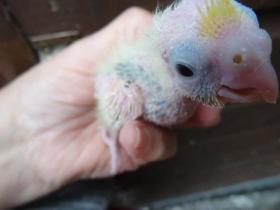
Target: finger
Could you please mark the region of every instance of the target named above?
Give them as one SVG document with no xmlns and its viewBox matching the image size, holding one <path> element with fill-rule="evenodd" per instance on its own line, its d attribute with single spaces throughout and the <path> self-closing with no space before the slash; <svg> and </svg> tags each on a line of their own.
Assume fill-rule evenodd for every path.
<svg viewBox="0 0 280 210">
<path fill-rule="evenodd" d="M 191 119 L 184 124 L 185 127 L 209 127 L 214 126 L 220 123 L 221 119 L 221 109 L 204 105 L 200 105 L 195 113 Z"/>
<path fill-rule="evenodd" d="M 151 24 L 152 20 L 152 14 L 144 9 L 136 7 L 133 7 L 126 10 L 114 20 L 107 26 L 102 29 L 98 32 L 85 38 L 81 40 L 81 43 L 85 43 L 88 47 L 89 42 L 94 43 L 97 41 L 103 46 L 106 45 L 109 47 L 116 44 L 116 41 L 119 42 L 125 41 L 137 38 L 140 35 L 144 33 Z"/>
<path fill-rule="evenodd" d="M 61 54 L 59 59 L 61 63 L 61 57 L 65 57 L 80 58 L 78 59 L 64 59 L 66 65 L 76 70 L 79 69 L 87 72 L 92 71 L 98 62 L 103 59 L 104 56 L 108 56 L 108 52 L 112 51 L 113 48 L 115 48 L 122 43 L 131 40 L 136 39 L 139 35 L 144 33 L 151 24 L 152 20 L 152 15 L 147 11 L 141 8 L 133 7 L 125 11 L 107 26 L 95 33 L 77 41 Z"/>
<path fill-rule="evenodd" d="M 135 167 L 152 162 L 166 159 L 172 156 L 176 153 L 176 136 L 171 132 L 157 128 L 154 126 L 141 122 L 135 122 L 125 125 L 121 131 L 120 136 L 120 143 L 121 147 L 125 150 L 131 161 L 135 165 L 131 168 Z"/>
</svg>

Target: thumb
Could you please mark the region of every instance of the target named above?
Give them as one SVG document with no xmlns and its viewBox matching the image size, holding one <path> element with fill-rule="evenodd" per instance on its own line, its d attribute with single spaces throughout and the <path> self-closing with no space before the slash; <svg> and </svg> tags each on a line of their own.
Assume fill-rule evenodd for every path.
<svg viewBox="0 0 280 210">
<path fill-rule="evenodd" d="M 126 153 L 130 160 L 131 165 L 127 165 L 125 170 L 129 170 L 137 168 L 142 165 L 147 163 L 166 159 L 174 155 L 176 151 L 176 138 L 174 134 L 168 131 L 161 129 L 149 124 L 141 122 L 136 121 L 128 124 L 124 126 L 120 133 L 120 145 Z"/>
</svg>

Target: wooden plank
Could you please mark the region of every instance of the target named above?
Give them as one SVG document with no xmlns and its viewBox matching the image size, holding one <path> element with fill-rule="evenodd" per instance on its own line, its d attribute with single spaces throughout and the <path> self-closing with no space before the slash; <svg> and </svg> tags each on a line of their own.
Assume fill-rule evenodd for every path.
<svg viewBox="0 0 280 210">
<path fill-rule="evenodd" d="M 279 28 L 280 22 L 280 7 L 274 9 L 261 11 L 259 14 L 260 20 L 260 24 L 261 22 L 262 27 L 269 31 L 269 32 L 274 39 L 280 39 L 280 26 Z"/>
<path fill-rule="evenodd" d="M 280 35 L 278 38 L 274 40 L 273 46 L 272 61 L 273 64 L 277 72 L 279 80 L 280 80 Z"/>
<path fill-rule="evenodd" d="M 280 6 L 280 1 L 278 0 L 241 0 L 241 2 L 255 9 L 263 9 L 274 8 Z"/>
<path fill-rule="evenodd" d="M 7 17 L 4 12 L 4 6 L 0 3 L 0 60 L 0 87 L 4 85 L 13 79 L 18 75 L 35 63 L 35 57 L 30 47 L 25 40 L 17 30 L 13 27 L 11 22 L 8 22 Z"/>
<path fill-rule="evenodd" d="M 147 9 L 153 11 L 157 5 L 165 5 L 170 4 L 172 0 L 127 0 L 121 0 L 115 1 L 105 0 L 101 1 L 83 0 L 78 1 L 73 0 L 9 0 L 11 10 L 19 22 L 26 34 L 34 40 L 45 38 L 48 42 L 48 39 L 55 39 L 54 36 L 63 34 L 64 38 L 68 38 L 75 39 L 81 36 L 94 32 L 104 26 L 125 9 L 131 6 L 139 6 Z M 278 6 L 280 5 L 280 1 L 276 0 L 244 0 L 243 2 L 254 8 L 268 8 Z M 45 36 L 49 34 L 51 36 Z"/>
<path fill-rule="evenodd" d="M 26 1 L 18 0 L 9 0 L 12 12 L 16 16 L 22 27 L 28 36 L 36 36 L 38 35 L 55 33 L 65 31 L 78 31 L 81 36 L 92 32 L 102 27 L 124 10 L 129 7 L 135 5 L 142 6 L 151 10 L 155 8 L 157 4 L 157 0 L 139 0 L 134 1 L 124 0 L 112 1 L 106 0 L 102 1 L 82 0 L 78 1 L 74 0 L 24 0 Z M 167 0 L 163 0 L 160 2 L 167 2 Z"/>
</svg>

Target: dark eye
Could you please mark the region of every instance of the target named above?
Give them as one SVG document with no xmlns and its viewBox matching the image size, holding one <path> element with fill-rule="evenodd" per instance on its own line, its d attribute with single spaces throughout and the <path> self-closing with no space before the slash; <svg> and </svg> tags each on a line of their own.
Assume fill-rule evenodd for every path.
<svg viewBox="0 0 280 210">
<path fill-rule="evenodd" d="M 195 74 L 194 73 L 191 68 L 183 64 L 177 64 L 176 67 L 177 70 L 182 76 L 187 77 L 191 77 Z"/>
</svg>

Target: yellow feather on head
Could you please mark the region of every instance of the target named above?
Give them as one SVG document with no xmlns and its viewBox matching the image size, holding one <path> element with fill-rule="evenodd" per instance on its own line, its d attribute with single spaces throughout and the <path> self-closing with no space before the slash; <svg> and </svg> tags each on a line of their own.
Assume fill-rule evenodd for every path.
<svg viewBox="0 0 280 210">
<path fill-rule="evenodd" d="M 235 22 L 241 22 L 242 16 L 242 14 L 240 10 L 239 10 L 233 5 L 231 0 L 205 0 L 206 8 L 204 12 L 199 6 L 198 8 L 198 12 L 199 10 L 200 17 L 198 20 L 199 29 L 200 35 L 205 38 L 218 38 L 221 33 L 223 28 L 228 25 Z"/>
</svg>

